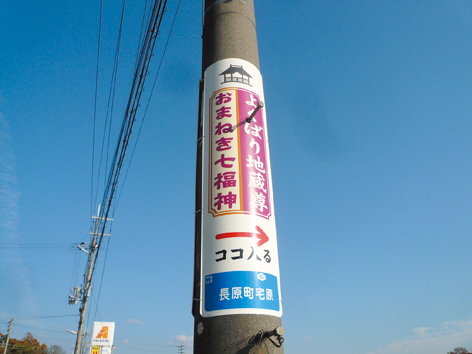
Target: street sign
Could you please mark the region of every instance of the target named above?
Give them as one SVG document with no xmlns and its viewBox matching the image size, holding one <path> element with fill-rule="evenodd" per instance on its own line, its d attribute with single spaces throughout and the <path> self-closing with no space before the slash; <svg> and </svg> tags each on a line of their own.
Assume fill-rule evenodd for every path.
<svg viewBox="0 0 472 354">
<path fill-rule="evenodd" d="M 203 198 L 201 288 L 200 314 L 205 317 L 235 314 L 263 314 L 281 317 L 282 309 L 277 243 L 268 139 L 262 80 L 259 70 L 249 62 L 235 58 L 221 60 L 208 67 L 204 74 L 203 121 Z"/>
</svg>

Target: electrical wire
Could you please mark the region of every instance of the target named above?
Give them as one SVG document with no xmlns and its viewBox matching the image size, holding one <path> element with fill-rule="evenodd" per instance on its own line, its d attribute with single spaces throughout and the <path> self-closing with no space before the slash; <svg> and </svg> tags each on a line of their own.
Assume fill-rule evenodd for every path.
<svg viewBox="0 0 472 354">
<path fill-rule="evenodd" d="M 17 321 L 32 320 L 38 319 L 55 318 L 69 317 L 73 317 L 80 316 L 77 314 L 69 315 L 58 315 L 38 316 L 20 316 L 4 315 L 0 315 L 0 317 L 9 318 L 14 317 L 16 322 Z"/>
<path fill-rule="evenodd" d="M 79 244 L 75 244 L 51 243 L 46 244 L 0 244 L 0 250 L 23 250 L 33 251 L 64 250 L 68 249 L 72 250 Z"/>
<path fill-rule="evenodd" d="M 144 89 L 144 85 L 159 28 L 162 22 L 162 17 L 167 0 L 155 1 L 152 11 L 151 17 L 140 54 L 137 67 L 133 78 L 133 82 L 118 141 L 113 159 L 107 184 L 101 205 L 105 207 L 100 211 L 100 223 L 99 228 L 101 231 L 99 242 L 99 248 L 101 244 L 112 201 L 115 193 L 119 177 L 135 120 L 137 109 L 139 108 L 141 96 Z"/>
<path fill-rule="evenodd" d="M 108 241 L 106 247 L 105 256 L 103 266 L 102 273 L 100 281 L 99 290 L 96 303 L 96 309 L 94 317 L 94 322 L 95 320 L 97 315 L 98 309 L 98 304 L 100 300 L 100 298 L 102 287 L 105 270 L 106 262 L 108 254 L 110 240 L 110 236 L 108 239 Z"/>
<path fill-rule="evenodd" d="M 91 272 L 92 280 L 97 264 L 97 262 L 110 213 L 111 208 L 126 153 L 129 144 L 133 126 L 136 120 L 136 114 L 139 107 L 153 52 L 166 7 L 167 0 L 155 0 L 152 7 L 142 44 L 139 49 L 139 54 L 132 82 L 131 89 L 121 127 L 114 155 L 110 166 L 109 175 L 106 183 L 100 210 L 97 216 L 96 223 L 96 240 L 96 254 L 92 261 L 92 267 Z M 121 31 L 122 27 L 120 24 L 120 31 L 118 46 L 121 37 Z M 89 323 L 90 319 L 90 311 L 86 322 Z M 122 20 L 123 22 L 124 3 L 123 4 Z M 115 61 L 115 67 L 117 67 L 117 58 Z M 90 288 L 84 290 L 86 294 Z M 117 45 L 117 53 L 120 51 Z M 84 274 L 84 285 L 86 281 Z"/>
<path fill-rule="evenodd" d="M 96 192 L 95 197 L 95 205 L 97 204 L 98 192 L 100 177 L 102 169 L 103 156 L 105 147 L 106 144 L 107 148 L 105 166 L 105 175 L 107 174 L 109 153 L 111 138 L 111 130 L 113 118 L 113 113 L 115 97 L 117 77 L 118 72 L 119 56 L 121 43 L 123 24 L 125 10 L 126 0 L 123 1 L 118 34 L 111 79 L 109 92 L 108 97 L 107 107 L 105 120 L 104 127 L 104 132 L 102 142 L 98 171 Z M 106 180 L 104 180 L 104 186 L 106 186 Z"/>
<path fill-rule="evenodd" d="M 140 348 L 124 346 L 120 345 L 119 347 L 125 349 L 130 349 L 138 351 L 150 352 L 157 353 L 175 353 L 175 351 L 157 351 L 154 349 L 140 349 Z"/>
<path fill-rule="evenodd" d="M 96 121 L 97 112 L 98 92 L 99 70 L 100 51 L 101 35 L 102 18 L 103 8 L 103 0 L 101 0 L 100 5 L 99 28 L 97 48 L 96 76 L 95 81 L 95 90 L 94 103 L 93 126 L 93 131 L 92 154 L 91 178 L 91 214 L 93 214 L 93 189 L 94 167 L 95 145 Z"/>
<path fill-rule="evenodd" d="M 148 19 L 146 15 L 149 15 L 149 12 L 145 10 L 147 10 L 147 0 L 146 0 L 144 6 L 143 16 L 141 24 L 140 34 L 138 42 L 138 48 L 141 48 L 142 44 L 144 28 L 145 28 L 145 23 L 147 23 L 147 19 Z M 139 51 L 137 51 L 136 54 L 135 65 L 134 70 L 138 69 L 137 68 L 139 57 Z"/>
<path fill-rule="evenodd" d="M 123 0 L 121 16 L 117 44 L 115 56 L 115 60 L 112 78 L 113 82 L 113 90 L 110 111 L 109 110 L 110 116 L 108 131 L 107 148 L 105 167 L 105 174 L 109 173 L 108 172 L 108 162 L 110 155 L 111 131 L 113 119 L 114 104 L 115 102 L 116 85 L 118 72 L 119 59 L 121 43 L 122 33 L 123 27 L 123 23 L 125 12 L 126 4 L 126 0 Z M 104 179 L 104 188 L 106 188 L 106 182 Z M 110 165 L 110 170 L 112 167 Z"/>
<path fill-rule="evenodd" d="M 70 288 L 72 289 L 76 283 L 78 275 L 79 263 L 79 253 L 78 251 L 75 255 L 74 259 L 74 263 L 72 272 Z"/>
<path fill-rule="evenodd" d="M 120 192 L 115 205 L 115 208 L 112 215 L 114 215 L 117 205 L 121 197 L 123 191 L 124 185 L 128 175 L 129 171 L 136 149 L 137 145 L 147 113 L 152 96 L 156 85 L 157 81 L 163 62 L 173 30 L 175 24 L 182 0 L 179 0 L 178 4 L 167 40 L 161 58 L 154 80 L 148 100 L 138 132 L 130 159 L 123 181 Z"/>
</svg>

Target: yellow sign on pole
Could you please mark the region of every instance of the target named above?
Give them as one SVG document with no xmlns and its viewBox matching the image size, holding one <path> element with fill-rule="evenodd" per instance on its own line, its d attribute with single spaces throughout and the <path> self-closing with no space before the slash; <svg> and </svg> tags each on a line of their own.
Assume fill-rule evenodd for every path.
<svg viewBox="0 0 472 354">
<path fill-rule="evenodd" d="M 92 349 L 91 354 L 99 354 L 100 352 L 100 346 L 92 346 Z"/>
</svg>

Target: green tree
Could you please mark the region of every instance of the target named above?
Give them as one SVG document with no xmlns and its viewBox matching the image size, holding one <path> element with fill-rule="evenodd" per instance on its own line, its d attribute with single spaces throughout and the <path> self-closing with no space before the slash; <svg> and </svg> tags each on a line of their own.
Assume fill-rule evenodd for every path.
<svg viewBox="0 0 472 354">
<path fill-rule="evenodd" d="M 66 354 L 66 352 L 61 346 L 55 345 L 53 345 L 49 347 L 48 354 Z"/>
<path fill-rule="evenodd" d="M 452 351 L 451 351 L 446 354 L 469 354 L 468 350 L 462 347 L 457 347 Z"/>
<path fill-rule="evenodd" d="M 28 332 L 23 339 L 19 340 L 11 338 L 9 343 L 7 353 L 10 354 L 48 354 L 48 349 L 46 344 L 40 344 L 38 340 L 34 338 L 32 334 Z"/>
</svg>

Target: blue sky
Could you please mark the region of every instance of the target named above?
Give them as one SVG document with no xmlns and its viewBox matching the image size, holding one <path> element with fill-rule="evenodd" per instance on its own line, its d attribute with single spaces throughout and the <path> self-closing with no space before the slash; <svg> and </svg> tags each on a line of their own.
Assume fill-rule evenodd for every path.
<svg viewBox="0 0 472 354">
<path fill-rule="evenodd" d="M 472 3 L 468 1 L 255 1 L 261 69 L 264 81 L 274 189 L 283 302 L 286 353 L 352 354 L 445 353 L 460 345 L 472 351 L 471 203 L 472 98 Z M 0 4 L 0 244 L 65 244 L 59 250 L 0 250 L 0 332 L 5 333 L 9 319 L 15 318 L 12 336 L 19 338 L 29 331 L 42 342 L 61 345 L 71 354 L 76 338 L 65 329 L 77 330 L 77 317 L 50 317 L 78 314 L 78 306 L 67 305 L 69 287 L 80 285 L 86 257 L 81 253 L 75 269 L 76 254 L 68 251 L 67 245 L 88 240 L 92 217 L 97 207 L 91 197 L 93 116 L 99 6 L 99 1 L 19 0 Z M 119 354 L 147 351 L 177 353 L 176 344 L 184 341 L 190 353 L 193 322 L 191 311 L 193 265 L 195 146 L 201 55 L 201 3 L 183 0 L 127 178 L 116 208 L 108 250 L 101 253 L 90 304 L 89 330 L 94 320 L 116 322 L 115 343 Z M 127 1 L 113 120 L 116 126 L 121 122 L 131 79 L 143 0 Z M 121 3 L 105 0 L 98 98 L 96 147 L 101 144 Z M 170 0 L 151 73 L 152 82 L 178 2 Z"/>
</svg>

